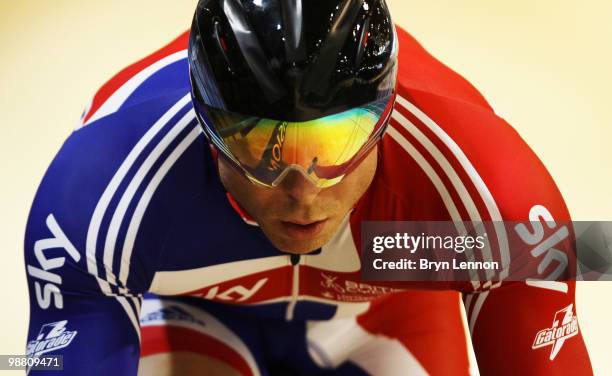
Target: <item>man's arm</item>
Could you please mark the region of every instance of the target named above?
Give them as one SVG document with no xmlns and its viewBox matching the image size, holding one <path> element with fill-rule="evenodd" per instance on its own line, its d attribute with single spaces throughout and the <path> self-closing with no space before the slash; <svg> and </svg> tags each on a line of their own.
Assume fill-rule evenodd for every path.
<svg viewBox="0 0 612 376">
<path fill-rule="evenodd" d="M 489 141 L 478 151 L 480 155 L 471 161 L 480 163 L 479 172 L 491 195 L 494 204 L 499 212 L 498 217 L 492 215 L 493 220 L 520 221 L 524 224 L 506 226 L 507 252 L 510 252 L 509 276 L 520 280 L 503 282 L 500 286 L 483 292 L 464 295 L 473 345 L 482 375 L 588 375 L 593 373 L 586 347 L 582 338 L 576 314 L 575 287 L 576 247 L 570 213 L 561 194 L 552 177 L 538 157 L 504 119 L 489 119 L 484 115 L 473 119 L 483 119 L 478 126 L 482 139 Z M 567 234 L 553 244 L 547 241 L 554 234 Z M 528 270 L 530 279 L 526 281 L 517 276 L 523 270 Z M 479 146 L 469 145 L 476 151 Z"/>
<path fill-rule="evenodd" d="M 63 370 L 56 373 L 64 375 L 136 375 L 139 356 L 139 336 L 138 313 L 140 305 L 140 298 L 133 287 L 129 288 L 121 282 L 113 265 L 105 262 L 104 252 L 105 240 L 104 233 L 98 230 L 108 225 L 94 208 L 100 207 L 100 199 L 107 184 L 98 184 L 111 170 L 106 171 L 100 163 L 107 163 L 95 149 L 96 143 L 90 141 L 83 131 L 76 131 L 66 142 L 50 166 L 38 190 L 28 219 L 24 247 L 24 253 L 30 298 L 30 318 L 27 342 L 27 354 L 31 356 L 42 355 L 63 355 Z M 92 134 L 91 141 L 98 137 Z M 44 371 L 46 375 L 53 372 Z"/>
<path fill-rule="evenodd" d="M 511 282 L 504 286 L 487 292 L 466 295 L 466 304 L 471 335 L 481 375 L 589 375 L 593 373 L 587 351 L 577 321 L 575 301 L 575 282 L 554 284 L 544 283 L 530 286 L 523 282 Z"/>
<path fill-rule="evenodd" d="M 25 252 L 26 270 L 30 295 L 30 316 L 27 346 L 28 356 L 47 355 L 63 355 L 63 370 L 57 373 L 64 375 L 106 375 L 110 374 L 129 375 L 136 374 L 139 356 L 139 345 L 137 315 L 140 300 L 136 297 L 104 295 L 101 290 L 102 285 L 110 287 L 105 280 L 94 278 L 84 267 L 86 255 L 78 250 L 62 223 L 62 217 L 57 218 L 52 214 L 44 215 L 36 204 L 30 217 L 27 231 Z M 45 370 L 43 374 L 52 374 Z"/>
<path fill-rule="evenodd" d="M 543 164 L 516 131 L 503 119 L 497 116 L 481 94 L 466 80 L 429 54 L 410 35 L 398 29 L 400 42 L 399 91 L 396 111 L 408 119 L 403 122 L 408 134 L 417 134 L 416 129 L 432 141 L 426 149 L 435 157 L 431 160 L 446 162 L 447 170 L 457 174 L 449 189 L 460 197 L 457 202 L 465 207 L 467 215 L 461 219 L 475 221 L 543 221 L 554 222 L 560 227 L 568 224 L 571 218 L 562 196 L 553 179 Z M 475 349 L 481 371 L 483 375 L 516 374 L 592 374 L 589 358 L 575 320 L 574 282 L 539 283 L 507 282 L 498 287 L 488 290 L 489 284 L 480 285 L 477 292 L 470 292 L 471 285 L 458 283 L 449 285 L 466 293 L 464 298 Z M 543 275 L 533 277 L 545 279 L 551 276 L 552 270 L 563 269 L 562 279 L 572 276 L 569 271 L 575 267 L 575 252 L 571 227 L 567 229 L 567 240 L 555 246 L 555 251 L 549 255 L 550 249 L 533 256 L 526 245 L 542 243 L 544 232 L 555 232 L 558 228 L 545 228 L 533 235 L 528 228 L 529 243 L 507 244 L 510 239 L 516 241 L 518 234 L 502 231 L 489 241 L 496 259 L 510 258 L 511 251 L 528 250 L 518 257 L 525 257 L 529 267 L 542 270 Z M 564 328 L 571 337 L 553 341 L 548 337 L 555 328 Z M 517 278 L 521 266 L 525 266 L 525 259 L 510 264 L 509 275 Z M 561 263 L 555 256 L 561 251 L 568 257 Z M 544 124 L 550 131 L 554 135 L 554 124 Z"/>
<path fill-rule="evenodd" d="M 31 308 L 28 348 L 29 353 L 60 354 L 64 356 L 64 375 L 103 374 L 135 375 L 137 371 L 140 347 L 138 318 L 142 293 L 148 290 L 162 244 L 163 232 L 148 233 L 141 249 L 136 238 L 141 233 L 125 225 L 134 218 L 134 198 L 142 200 L 137 189 L 147 182 L 140 161 L 150 158 L 150 140 L 167 131 L 163 126 L 187 105 L 189 82 L 183 68 L 164 69 L 173 64 L 186 65 L 188 30 L 173 41 L 157 51 L 125 68 L 110 79 L 98 90 L 84 112 L 77 128 L 66 141 L 48 169 L 36 195 L 28 220 L 24 249 Z M 164 90 L 144 83 L 134 84 L 135 78 L 164 82 Z"/>
<path fill-rule="evenodd" d="M 28 356 L 47 355 L 61 355 L 63 359 L 63 371 L 32 371 L 27 374 L 33 375 L 40 373 L 44 375 L 136 375 L 138 366 L 140 348 L 138 336 L 119 299 L 102 296 L 95 297 L 69 292 L 65 290 L 54 293 L 54 301 L 61 294 L 64 306 L 60 309 L 53 305 L 46 309 L 41 308 L 37 300 L 37 294 L 33 288 L 38 280 L 29 276 L 30 294 L 30 316 L 27 347 Z M 49 283 L 42 282 L 43 286 L 48 287 Z"/>
</svg>

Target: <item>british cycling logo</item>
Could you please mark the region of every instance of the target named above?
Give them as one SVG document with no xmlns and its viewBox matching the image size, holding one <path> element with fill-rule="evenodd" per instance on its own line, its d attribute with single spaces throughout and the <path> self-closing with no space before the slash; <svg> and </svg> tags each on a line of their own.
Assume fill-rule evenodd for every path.
<svg viewBox="0 0 612 376">
<path fill-rule="evenodd" d="M 365 283 L 348 280 L 341 280 L 345 283 L 343 284 L 338 281 L 338 276 L 330 275 L 332 274 L 321 273 L 322 280 L 321 280 L 320 284 L 325 290 L 321 292 L 321 295 L 326 298 L 333 300 L 354 302 L 369 301 L 378 296 L 402 290 L 383 286 L 370 285 Z"/>
<path fill-rule="evenodd" d="M 573 313 L 573 304 L 570 305 L 556 312 L 551 327 L 540 330 L 536 335 L 531 349 L 536 349 L 552 345 L 550 356 L 550 360 L 553 360 L 556 356 L 566 340 L 578 334 L 579 329 L 578 327 L 577 318 Z"/>
<path fill-rule="evenodd" d="M 66 320 L 44 324 L 41 328 L 38 335 L 35 340 L 30 341 L 27 343 L 26 356 L 36 356 L 66 347 L 70 344 L 77 335 L 77 331 L 70 331 L 66 329 L 67 320 Z"/>
</svg>

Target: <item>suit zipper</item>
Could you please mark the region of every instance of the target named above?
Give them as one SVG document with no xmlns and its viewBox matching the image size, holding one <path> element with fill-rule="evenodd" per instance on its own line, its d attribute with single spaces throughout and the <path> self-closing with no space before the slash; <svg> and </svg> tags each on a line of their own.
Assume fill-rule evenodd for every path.
<svg viewBox="0 0 612 376">
<path fill-rule="evenodd" d="M 300 255 L 292 254 L 290 258 L 292 266 L 292 286 L 291 297 L 288 304 L 286 312 L 286 321 L 292 321 L 294 317 L 295 306 L 296 306 L 299 295 L 299 269 Z"/>
</svg>

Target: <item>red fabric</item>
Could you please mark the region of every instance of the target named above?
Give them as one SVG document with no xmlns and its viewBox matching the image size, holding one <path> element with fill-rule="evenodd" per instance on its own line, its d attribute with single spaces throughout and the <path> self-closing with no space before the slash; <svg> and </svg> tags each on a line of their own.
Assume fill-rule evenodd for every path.
<svg viewBox="0 0 612 376">
<path fill-rule="evenodd" d="M 435 58 L 420 45 L 418 41 L 401 27 L 397 27 L 398 38 L 399 42 L 399 62 L 398 79 L 403 87 L 411 90 L 435 93 L 443 97 L 454 98 L 464 102 L 488 109 L 491 109 L 490 105 L 482 95 L 470 82 Z"/>
<path fill-rule="evenodd" d="M 141 331 L 142 338 L 141 347 L 141 357 L 150 355 L 175 351 L 190 352 L 197 353 L 211 357 L 231 366 L 245 376 L 252 376 L 253 374 L 247 363 L 239 353 L 219 340 L 204 333 L 191 329 L 175 326 L 144 326 Z"/>
<path fill-rule="evenodd" d="M 229 202 L 232 207 L 241 217 L 242 218 L 247 221 L 255 222 L 255 220 L 243 209 L 240 206 L 235 200 L 229 193 L 226 193 L 226 196 Z"/>
<path fill-rule="evenodd" d="M 371 333 L 397 339 L 406 347 L 430 375 L 468 375 L 469 366 L 465 333 L 460 314 L 460 295 L 456 292 L 442 291 L 438 292 L 426 291 L 408 291 L 391 295 L 373 302 L 369 311 L 357 318 L 358 323 L 365 329 Z"/>
</svg>

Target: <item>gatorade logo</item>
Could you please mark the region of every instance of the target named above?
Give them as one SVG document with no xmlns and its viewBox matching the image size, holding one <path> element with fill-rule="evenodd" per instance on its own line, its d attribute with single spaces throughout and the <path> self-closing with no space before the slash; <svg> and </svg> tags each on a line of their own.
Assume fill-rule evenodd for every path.
<svg viewBox="0 0 612 376">
<path fill-rule="evenodd" d="M 63 320 L 61 321 L 43 324 L 35 340 L 28 341 L 26 353 L 29 356 L 36 356 L 67 347 L 77 335 L 77 331 L 69 331 L 66 327 L 68 320 Z"/>
<path fill-rule="evenodd" d="M 579 330 L 576 316 L 573 313 L 573 304 L 570 304 L 569 306 L 557 311 L 554 317 L 553 322 L 551 327 L 540 330 L 536 335 L 531 349 L 537 349 L 548 346 L 552 346 L 550 356 L 550 360 L 553 360 L 556 356 L 566 340 L 578 334 Z"/>
</svg>

